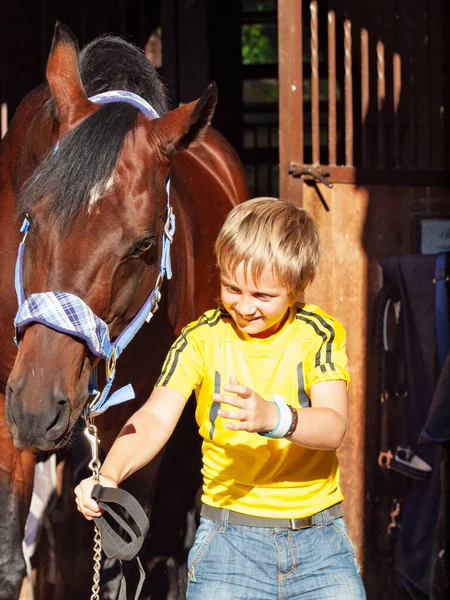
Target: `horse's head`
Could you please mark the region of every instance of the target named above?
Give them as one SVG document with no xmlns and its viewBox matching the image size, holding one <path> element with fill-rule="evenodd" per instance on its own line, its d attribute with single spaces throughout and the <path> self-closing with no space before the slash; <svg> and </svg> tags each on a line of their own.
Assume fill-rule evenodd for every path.
<svg viewBox="0 0 450 600">
<path fill-rule="evenodd" d="M 155 119 L 150 118 L 134 106 L 120 102 L 98 104 L 89 100 L 80 76 L 77 45 L 70 32 L 62 26 L 57 26 L 47 68 L 47 77 L 54 105 L 54 130 L 59 132 L 57 146 L 51 150 L 21 191 L 18 211 L 30 221 L 23 257 L 23 293 L 27 297 L 48 292 L 63 292 L 79 297 L 108 327 L 110 340 L 116 338 L 139 311 L 154 287 L 160 271 L 163 232 L 167 217 L 167 199 L 166 186 L 175 152 L 189 146 L 209 125 L 216 102 L 216 86 L 210 86 L 200 100 L 183 106 Z M 76 335 L 68 335 L 36 318 L 21 328 L 18 354 L 7 385 L 7 420 L 17 446 L 51 449 L 64 444 L 88 399 L 88 381 L 94 365 L 99 359 L 85 341 Z M 124 80 L 149 67 L 138 64 L 144 58 L 136 51 L 134 73 L 125 73 Z M 130 65 L 113 64 L 108 67 L 113 70 L 130 69 Z M 103 73 L 102 82 L 107 81 L 107 73 Z"/>
</svg>

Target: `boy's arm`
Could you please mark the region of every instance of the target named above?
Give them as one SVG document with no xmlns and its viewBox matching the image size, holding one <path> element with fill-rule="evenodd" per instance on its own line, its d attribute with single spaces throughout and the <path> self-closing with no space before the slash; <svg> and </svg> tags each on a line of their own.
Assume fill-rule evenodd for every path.
<svg viewBox="0 0 450 600">
<path fill-rule="evenodd" d="M 152 460 L 164 446 L 170 437 L 180 417 L 186 403 L 185 397 L 179 392 L 169 388 L 161 387 L 156 387 L 146 402 L 126 423 L 113 444 L 100 470 L 100 483 L 105 486 L 116 487 L 122 481 Z M 75 489 L 76 500 L 78 509 L 89 519 L 102 514 L 96 502 L 90 498 L 94 479 L 90 477 L 82 481 Z"/>
<path fill-rule="evenodd" d="M 328 450 L 335 450 L 341 445 L 347 428 L 347 392 L 345 380 L 319 382 L 310 387 L 311 407 L 298 409 L 298 424 L 295 432 L 288 439 L 296 444 L 310 448 Z M 239 383 L 235 377 L 231 376 L 229 385 L 224 386 L 225 391 L 237 394 L 233 396 L 216 394 L 212 398 L 218 402 L 229 404 L 239 410 L 219 410 L 218 415 L 226 419 L 225 427 L 232 430 L 243 430 L 256 433 L 271 431 L 277 425 L 278 413 L 275 403 L 262 398 L 250 388 Z"/>
<path fill-rule="evenodd" d="M 347 390 L 345 381 L 325 381 L 314 384 L 310 389 L 311 401 L 311 408 L 298 409 L 298 424 L 294 433 L 288 437 L 292 442 L 309 448 L 329 450 L 335 450 L 342 444 L 347 428 Z"/>
</svg>

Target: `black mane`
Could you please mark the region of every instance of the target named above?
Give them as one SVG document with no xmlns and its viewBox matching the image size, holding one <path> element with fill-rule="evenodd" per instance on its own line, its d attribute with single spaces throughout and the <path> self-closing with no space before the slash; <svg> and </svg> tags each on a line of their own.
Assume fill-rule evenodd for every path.
<svg viewBox="0 0 450 600">
<path fill-rule="evenodd" d="M 125 136 L 135 128 L 138 109 L 128 104 L 119 102 L 102 105 L 98 110 L 60 140 L 56 150 L 51 150 L 36 171 L 25 184 L 19 195 L 18 208 L 19 215 L 25 213 L 44 196 L 49 196 L 48 211 L 53 221 L 58 221 L 62 232 L 68 228 L 77 214 L 86 207 L 89 191 L 95 187 L 101 190 L 111 176 L 124 143 Z M 95 39 L 80 52 L 80 75 L 88 97 L 109 90 L 122 90 L 134 92 L 146 100 L 161 115 L 167 112 L 167 101 L 164 87 L 155 68 L 149 62 L 141 50 L 120 38 L 107 36 Z"/>
<path fill-rule="evenodd" d="M 166 113 L 168 108 L 165 88 L 160 79 L 155 67 L 148 61 L 142 50 L 120 38 L 112 36 L 103 36 L 95 39 L 83 48 L 80 54 L 80 75 L 88 97 L 100 93 L 110 90 L 122 90 L 134 92 L 142 97 L 161 115 Z"/>
</svg>

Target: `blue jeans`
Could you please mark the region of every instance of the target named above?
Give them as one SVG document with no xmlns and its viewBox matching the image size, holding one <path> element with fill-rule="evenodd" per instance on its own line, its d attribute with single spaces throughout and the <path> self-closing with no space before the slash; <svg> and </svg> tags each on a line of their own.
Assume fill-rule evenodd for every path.
<svg viewBox="0 0 450 600">
<path fill-rule="evenodd" d="M 227 521 L 228 511 L 224 511 L 222 522 L 216 522 L 201 518 L 195 541 L 188 558 L 188 579 L 187 600 L 364 600 L 366 596 L 360 576 L 353 545 L 348 536 L 343 518 L 331 518 L 325 510 L 320 515 L 320 524 L 305 529 L 297 530 L 229 525 Z"/>
</svg>

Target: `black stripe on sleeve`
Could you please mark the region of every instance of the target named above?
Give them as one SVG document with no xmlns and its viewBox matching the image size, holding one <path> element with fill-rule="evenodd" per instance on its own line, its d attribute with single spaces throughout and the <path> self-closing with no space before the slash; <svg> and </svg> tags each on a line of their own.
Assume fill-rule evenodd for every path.
<svg viewBox="0 0 450 600">
<path fill-rule="evenodd" d="M 314 330 L 323 340 L 323 344 L 325 347 L 325 362 L 333 372 L 337 369 L 332 361 L 332 347 L 335 337 L 335 330 L 324 318 L 317 314 L 303 309 L 298 309 L 296 318 L 303 321 L 312 326 Z M 315 364 L 316 368 L 320 365 L 322 372 L 326 372 L 326 365 L 321 363 L 320 355 L 322 350 L 322 346 L 316 355 Z M 323 329 L 319 329 L 319 325 L 323 328 Z"/>
<path fill-rule="evenodd" d="M 202 315 L 194 325 L 185 327 L 178 338 L 174 343 L 171 348 L 163 365 L 163 368 L 155 386 L 166 386 L 174 372 L 178 363 L 180 353 L 184 350 L 188 343 L 188 338 L 189 334 L 198 328 L 207 325 L 210 327 L 217 325 L 220 321 L 223 315 L 223 311 L 219 308 L 214 311 L 210 318 Z"/>
<path fill-rule="evenodd" d="M 217 414 L 220 407 L 220 403 L 214 400 L 210 409 L 210 417 L 211 425 L 209 434 L 212 441 L 215 429 L 215 422 L 217 418 Z M 219 372 L 215 370 L 215 379 L 214 392 L 220 395 L 221 389 L 221 377 Z"/>
<path fill-rule="evenodd" d="M 297 367 L 297 371 L 298 399 L 299 405 L 304 408 L 307 408 L 311 406 L 310 400 L 305 390 L 304 385 L 304 380 L 303 365 L 301 361 Z"/>
</svg>

